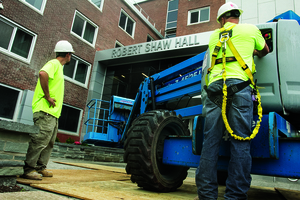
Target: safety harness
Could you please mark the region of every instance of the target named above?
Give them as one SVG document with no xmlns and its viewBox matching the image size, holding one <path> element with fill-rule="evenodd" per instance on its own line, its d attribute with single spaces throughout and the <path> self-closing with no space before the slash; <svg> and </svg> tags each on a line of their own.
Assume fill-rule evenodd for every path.
<svg viewBox="0 0 300 200">
<path fill-rule="evenodd" d="M 250 140 L 254 138 L 258 132 L 260 125 L 262 117 L 261 97 L 257 87 L 253 80 L 253 75 L 249 68 L 235 48 L 231 40 L 232 33 L 232 29 L 236 26 L 234 25 L 226 29 L 223 26 L 220 30 L 220 39 L 213 51 L 211 63 L 211 67 L 207 69 L 207 74 L 205 78 L 206 86 L 208 82 L 208 75 L 212 70 L 216 63 L 217 64 L 223 63 L 222 71 L 223 87 L 222 91 L 212 93 L 207 90 L 208 96 L 210 99 L 218 105 L 216 95 L 220 95 L 220 93 L 223 93 L 223 97 L 221 109 L 222 109 L 222 116 L 225 126 L 227 130 L 235 139 L 242 140 Z M 255 94 L 254 100 L 258 103 L 257 107 L 258 121 L 252 133 L 249 137 L 244 138 L 236 135 L 231 128 L 228 122 L 226 114 L 226 109 L 228 112 L 227 102 L 227 98 L 231 96 L 235 93 L 243 89 L 251 83 L 253 87 L 252 99 Z M 247 74 L 250 80 L 228 87 L 228 89 L 225 82 L 226 80 L 226 62 L 232 62 L 236 60 Z M 228 45 L 230 49 L 234 56 L 235 57 L 226 57 L 226 45 Z M 219 52 L 222 47 L 222 58 L 216 59 Z M 253 60 L 252 70 L 256 68 Z"/>
</svg>

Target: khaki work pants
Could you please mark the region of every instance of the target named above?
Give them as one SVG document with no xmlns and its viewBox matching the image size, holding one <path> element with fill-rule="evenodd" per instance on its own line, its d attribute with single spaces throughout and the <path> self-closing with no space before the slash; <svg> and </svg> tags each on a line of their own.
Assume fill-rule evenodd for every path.
<svg viewBox="0 0 300 200">
<path fill-rule="evenodd" d="M 24 169 L 24 175 L 34 170 L 41 171 L 45 169 L 49 160 L 55 141 L 57 135 L 58 125 L 58 119 L 53 116 L 41 111 L 39 112 L 33 113 L 33 119 L 35 126 L 39 126 L 40 130 L 38 134 L 31 134 L 31 140 L 27 151 Z"/>
</svg>

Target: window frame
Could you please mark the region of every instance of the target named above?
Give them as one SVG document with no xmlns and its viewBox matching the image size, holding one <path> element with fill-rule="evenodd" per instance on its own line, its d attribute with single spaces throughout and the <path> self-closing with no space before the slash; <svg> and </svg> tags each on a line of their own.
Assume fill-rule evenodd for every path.
<svg viewBox="0 0 300 200">
<path fill-rule="evenodd" d="M 151 40 L 146 42 L 148 42 L 155 41 L 155 39 L 149 34 L 147 34 L 147 39 L 148 41 L 148 38 Z"/>
<path fill-rule="evenodd" d="M 104 0 L 101 0 L 101 4 L 100 7 L 96 6 L 92 1 L 93 0 L 88 0 L 89 2 L 99 10 L 100 10 L 101 13 L 103 10 Z"/>
<path fill-rule="evenodd" d="M 80 111 L 79 116 L 77 127 L 77 131 L 76 132 L 66 131 L 68 130 L 58 129 L 58 131 L 59 133 L 71 135 L 75 136 L 79 136 L 80 133 L 79 133 L 81 125 L 82 119 L 82 117 L 83 109 L 78 108 L 67 104 L 63 103 L 63 106 L 72 107 L 70 108 L 76 109 Z"/>
<path fill-rule="evenodd" d="M 188 13 L 188 18 L 187 25 L 193 25 L 197 24 L 210 22 L 210 6 L 206 6 L 206 7 L 199 8 L 197 9 L 189 10 Z M 208 20 L 204 21 L 200 21 L 201 11 L 202 10 L 203 10 L 207 9 L 208 7 Z M 194 23 L 190 23 L 191 18 L 191 14 L 195 12 L 198 12 L 199 13 L 199 17 L 198 21 Z"/>
<path fill-rule="evenodd" d="M 5 17 L 1 15 L 0 16 L 0 21 L 1 21 L 12 27 L 13 29 L 9 43 L 8 48 L 9 49 L 5 49 L 1 47 L 0 48 L 0 52 L 8 56 L 12 57 L 16 59 L 24 62 L 28 64 L 30 64 L 35 46 L 37 38 L 37 35 L 31 31 L 12 21 Z M 32 36 L 31 46 L 30 47 L 27 58 L 25 58 L 11 51 L 13 46 L 14 40 L 18 29 L 19 29 L 28 34 Z"/>
<path fill-rule="evenodd" d="M 72 53 L 72 58 L 70 59 L 75 59 L 76 61 L 75 70 L 74 68 L 73 76 L 72 78 L 68 76 L 64 75 L 64 79 L 75 84 L 85 88 L 89 87 L 88 86 L 90 75 L 92 65 L 84 60 L 73 54 Z M 75 81 L 75 77 L 78 65 L 78 61 L 80 61 L 84 63 L 88 66 L 86 77 L 85 84 L 82 83 L 76 80 Z M 64 65 L 63 67 L 65 67 Z"/>
<path fill-rule="evenodd" d="M 167 39 L 176 37 L 176 33 L 166 33 L 165 38 Z"/>
<path fill-rule="evenodd" d="M 93 47 L 94 49 L 95 47 L 96 42 L 97 38 L 98 32 L 99 27 L 93 22 L 88 18 L 81 13 L 77 10 L 75 10 L 74 14 L 71 28 L 70 33 L 87 44 Z M 83 20 L 84 20 L 83 30 L 85 30 L 86 26 L 86 23 L 88 23 L 94 27 L 95 27 L 95 32 L 93 40 L 93 43 L 88 42 L 88 41 L 83 38 L 84 36 L 84 31 L 82 31 L 82 36 L 80 36 L 74 32 L 72 31 L 75 19 L 75 18 L 77 15 Z"/>
<path fill-rule="evenodd" d="M 119 48 L 125 46 L 117 40 L 116 40 L 114 48 Z M 116 45 L 117 44 L 121 47 L 116 47 Z"/>
<path fill-rule="evenodd" d="M 178 6 L 177 4 L 177 9 L 169 10 L 170 2 L 175 0 L 169 0 L 168 3 L 167 10 L 166 21 L 166 25 L 165 30 L 168 30 L 177 29 L 178 14 Z M 177 16 L 176 21 L 169 21 L 168 23 L 168 16 L 169 12 L 175 12 L 173 11 L 177 11 Z M 171 28 L 166 27 L 169 25 L 167 24 L 173 23 L 176 22 L 176 26 L 174 27 L 169 27 Z"/>
<path fill-rule="evenodd" d="M 23 90 L 10 86 L 0 83 L 0 87 L 1 86 L 14 90 L 19 92 L 18 97 L 16 102 L 17 102 L 15 106 L 15 110 L 13 116 L 13 118 L 12 119 L 0 117 L 0 120 L 12 121 L 16 122 L 18 119 L 18 117 L 21 105 L 20 103 L 23 95 Z"/>
<path fill-rule="evenodd" d="M 43 15 L 44 11 L 46 6 L 47 0 L 41 0 L 43 1 L 41 7 L 41 9 L 40 10 L 35 7 L 29 3 L 27 2 L 25 1 L 27 0 L 19 0 L 20 2 L 32 9 L 42 15 Z"/>
<path fill-rule="evenodd" d="M 125 10 L 121 9 L 121 11 L 119 17 L 118 27 L 120 28 L 127 34 L 131 37 L 134 38 L 135 32 L 136 22 L 137 21 L 133 20 L 133 18 L 129 16 Z M 133 22 L 133 26 L 132 35 L 131 35 L 126 31 L 128 19 L 129 19 Z M 120 26 L 120 22 L 121 16 L 122 13 L 126 15 L 127 19 L 126 17 L 125 29 L 124 29 Z"/>
</svg>

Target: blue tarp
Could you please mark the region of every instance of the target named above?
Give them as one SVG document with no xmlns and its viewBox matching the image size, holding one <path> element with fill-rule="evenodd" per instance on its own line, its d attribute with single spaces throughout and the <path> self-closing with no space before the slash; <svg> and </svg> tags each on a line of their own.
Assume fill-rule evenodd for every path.
<svg viewBox="0 0 300 200">
<path fill-rule="evenodd" d="M 277 20 L 282 19 L 293 19 L 297 21 L 298 21 L 299 25 L 300 23 L 300 18 L 297 14 L 290 10 L 277 16 L 272 19 L 272 20 L 268 21 L 269 22 L 273 22 L 273 20 Z"/>
</svg>

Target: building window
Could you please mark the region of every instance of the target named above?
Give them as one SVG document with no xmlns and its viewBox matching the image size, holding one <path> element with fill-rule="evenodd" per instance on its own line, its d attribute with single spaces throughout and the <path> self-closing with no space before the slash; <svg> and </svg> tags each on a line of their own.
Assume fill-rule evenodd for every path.
<svg viewBox="0 0 300 200">
<path fill-rule="evenodd" d="M 115 45 L 115 49 L 116 48 L 124 46 L 123 44 L 122 44 L 118 41 L 116 41 Z"/>
<path fill-rule="evenodd" d="M 89 0 L 92 4 L 96 6 L 101 12 L 103 8 L 103 6 L 104 0 Z"/>
<path fill-rule="evenodd" d="M 168 1 L 168 3 L 167 18 L 166 29 L 173 29 L 177 27 L 177 23 L 178 9 L 178 0 L 172 0 Z"/>
<path fill-rule="evenodd" d="M 126 13 L 124 12 L 126 11 L 121 10 L 120 18 L 119 23 L 119 27 L 121 28 L 131 36 L 134 37 L 135 23 L 135 21 Z"/>
<path fill-rule="evenodd" d="M 155 41 L 148 33 L 147 38 L 147 42 L 154 41 Z"/>
<path fill-rule="evenodd" d="M 94 47 L 95 43 L 98 31 L 98 26 L 93 23 L 93 22 L 77 11 L 75 11 L 75 13 L 71 31 L 73 34 L 89 44 L 90 44 Z"/>
<path fill-rule="evenodd" d="M 70 64 L 64 66 L 64 73 L 65 79 L 70 81 L 76 84 L 80 85 L 84 87 L 87 87 L 90 71 L 91 65 L 74 55 L 73 54 L 70 63 Z"/>
<path fill-rule="evenodd" d="M 210 7 L 204 7 L 206 8 L 202 8 L 194 10 L 189 11 L 188 18 L 188 22 L 189 26 L 191 24 L 195 24 L 204 22 L 208 22 L 210 19 Z"/>
<path fill-rule="evenodd" d="M 176 37 L 176 33 L 167 33 L 165 37 L 166 38 L 172 38 Z"/>
<path fill-rule="evenodd" d="M 40 13 L 41 14 L 43 14 L 47 0 L 18 0 L 34 10 Z"/>
<path fill-rule="evenodd" d="M 0 92 L 1 94 L 5 94 L 5 98 L 0 98 L 0 119 L 4 119 L 14 121 L 17 119 L 17 112 L 19 107 L 19 103 L 21 98 L 21 95 L 22 91 L 11 87 L 0 84 Z"/>
<path fill-rule="evenodd" d="M 79 125 L 81 122 L 81 120 L 82 110 L 68 105 L 63 104 L 61 115 L 59 119 L 58 126 L 59 131 L 65 133 L 69 133 L 79 135 Z"/>
<path fill-rule="evenodd" d="M 31 58 L 35 43 L 36 39 L 36 35 L 22 27 L 16 24 L 1 16 L 0 17 L 0 51 L 8 55 L 29 63 Z"/>
</svg>

